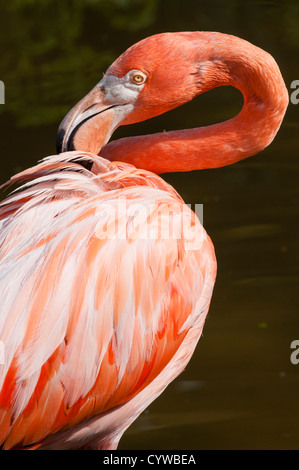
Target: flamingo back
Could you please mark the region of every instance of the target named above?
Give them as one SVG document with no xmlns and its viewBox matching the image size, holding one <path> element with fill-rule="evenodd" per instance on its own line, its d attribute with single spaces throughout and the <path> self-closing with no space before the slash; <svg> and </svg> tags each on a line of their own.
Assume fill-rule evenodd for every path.
<svg viewBox="0 0 299 470">
<path fill-rule="evenodd" d="M 173 188 L 156 175 L 124 163 L 111 162 L 85 152 L 68 152 L 47 158 L 36 166 L 13 177 L 11 183 L 23 183 L 21 187 L 2 202 L 0 214 L 0 289 L 1 295 L 0 338 L 4 345 L 5 361 L 0 367 L 0 441 L 4 449 L 43 447 L 49 436 L 66 432 L 70 434 L 88 420 L 102 421 L 101 435 L 119 436 L 131 422 L 166 386 L 184 367 L 201 333 L 210 302 L 216 271 L 216 265 L 213 245 L 193 212 L 186 206 Z M 83 168 L 73 157 L 93 161 L 92 171 Z M 183 351 L 173 371 L 164 373 L 179 350 Z M 88 443 L 91 437 L 85 434 L 75 442 L 77 448 Z M 122 409 L 122 421 L 113 418 L 110 411 Z M 190 346 L 185 342 L 191 330 L 196 332 Z M 186 236 L 185 227 L 196 235 L 196 242 Z M 146 399 L 138 400 L 146 390 L 151 390 Z M 154 391 L 149 387 L 158 380 L 159 384 Z M 130 402 L 134 403 L 134 414 L 128 406 Z M 168 226 L 171 218 L 171 234 Z M 60 441 L 58 448 L 64 448 Z"/>
</svg>

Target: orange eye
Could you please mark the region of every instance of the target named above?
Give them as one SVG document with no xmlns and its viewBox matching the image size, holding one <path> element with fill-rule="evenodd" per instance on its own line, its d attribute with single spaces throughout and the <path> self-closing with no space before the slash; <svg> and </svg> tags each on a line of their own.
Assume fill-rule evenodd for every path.
<svg viewBox="0 0 299 470">
<path fill-rule="evenodd" d="M 140 85 L 144 83 L 146 79 L 146 78 L 143 74 L 139 73 L 135 73 L 132 77 L 132 80 L 135 84 Z"/>
</svg>

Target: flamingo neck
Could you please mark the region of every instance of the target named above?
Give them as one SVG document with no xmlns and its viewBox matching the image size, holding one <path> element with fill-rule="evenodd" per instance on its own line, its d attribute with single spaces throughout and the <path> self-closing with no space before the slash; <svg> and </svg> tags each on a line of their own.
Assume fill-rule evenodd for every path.
<svg viewBox="0 0 299 470">
<path fill-rule="evenodd" d="M 112 141 L 101 149 L 100 155 L 112 161 L 124 161 L 133 165 L 159 174 L 168 172 L 215 168 L 232 164 L 255 154 L 262 150 L 271 143 L 280 126 L 288 104 L 288 93 L 279 69 L 271 55 L 243 40 L 228 35 L 223 42 L 223 48 L 218 49 L 215 54 L 215 45 L 212 40 L 210 58 L 200 63 L 199 71 L 205 69 L 205 75 L 214 78 L 201 83 L 201 90 L 198 94 L 215 87 L 231 85 L 237 88 L 242 92 L 244 100 L 243 108 L 238 115 L 231 119 L 211 126 L 130 137 Z"/>
</svg>

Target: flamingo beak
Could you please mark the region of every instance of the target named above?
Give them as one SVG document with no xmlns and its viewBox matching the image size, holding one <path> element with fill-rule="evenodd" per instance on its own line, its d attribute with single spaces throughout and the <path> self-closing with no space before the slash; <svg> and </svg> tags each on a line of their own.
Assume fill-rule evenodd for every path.
<svg viewBox="0 0 299 470">
<path fill-rule="evenodd" d="M 114 130 L 130 109 L 120 100 L 112 100 L 109 94 L 111 87 L 106 85 L 110 85 L 112 77 L 108 80 L 104 77 L 88 94 L 71 109 L 60 124 L 57 135 L 57 152 L 59 153 L 72 150 L 85 151 L 98 154 L 100 150 L 109 140 Z"/>
</svg>

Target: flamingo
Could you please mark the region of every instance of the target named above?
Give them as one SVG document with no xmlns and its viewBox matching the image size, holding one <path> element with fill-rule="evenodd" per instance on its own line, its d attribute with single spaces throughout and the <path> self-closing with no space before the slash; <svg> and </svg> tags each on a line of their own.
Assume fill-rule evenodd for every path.
<svg viewBox="0 0 299 470">
<path fill-rule="evenodd" d="M 270 54 L 246 41 L 231 35 L 213 32 L 179 32 L 153 35 L 133 45 L 112 64 L 99 82 L 66 116 L 59 127 L 57 142 L 59 153 L 12 177 L 9 183 L 23 183 L 2 202 L 0 214 L 0 284 L 1 300 L 0 333 L 4 356 L 0 369 L 0 442 L 3 449 L 116 449 L 123 433 L 140 414 L 186 367 L 200 338 L 210 303 L 216 274 L 216 262 L 213 244 L 195 215 L 185 204 L 177 192 L 158 175 L 167 172 L 214 168 L 234 163 L 257 153 L 271 143 L 281 124 L 288 104 L 288 94 L 278 66 Z M 107 143 L 116 127 L 151 118 L 186 103 L 198 95 L 218 86 L 234 86 L 243 93 L 244 104 L 239 114 L 227 121 L 204 127 L 124 138 Z M 171 221 L 173 232 L 167 238 L 160 224 Z"/>
</svg>

